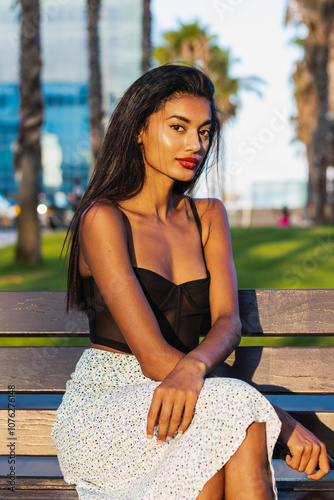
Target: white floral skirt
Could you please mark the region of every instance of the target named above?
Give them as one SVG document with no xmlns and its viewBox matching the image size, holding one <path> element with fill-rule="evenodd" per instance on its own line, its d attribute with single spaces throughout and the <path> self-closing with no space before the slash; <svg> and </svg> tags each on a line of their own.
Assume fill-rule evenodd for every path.
<svg viewBox="0 0 334 500">
<path fill-rule="evenodd" d="M 159 499 L 178 500 L 195 500 L 206 483 L 229 459 L 243 442 L 248 426 L 254 422 L 266 422 L 268 457 L 271 464 L 273 449 L 280 431 L 280 422 L 275 411 L 268 401 L 256 390 L 244 382 L 228 378 L 207 378 L 198 399 L 191 424 L 183 435 L 175 435 L 171 440 L 159 445 L 155 439 L 149 440 L 146 436 L 147 415 L 154 389 L 160 384 L 144 376 L 138 362 L 134 356 L 118 354 L 99 349 L 89 348 L 84 351 L 66 385 L 66 390 L 52 426 L 51 435 L 57 451 L 60 466 L 65 482 L 75 484 L 80 500 L 155 500 Z M 273 469 L 271 469 L 274 484 Z"/>
</svg>

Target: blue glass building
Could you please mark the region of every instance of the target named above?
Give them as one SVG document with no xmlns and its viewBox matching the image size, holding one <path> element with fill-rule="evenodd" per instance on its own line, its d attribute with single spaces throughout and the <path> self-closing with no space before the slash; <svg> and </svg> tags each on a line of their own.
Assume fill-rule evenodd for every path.
<svg viewBox="0 0 334 500">
<path fill-rule="evenodd" d="M 14 142 L 17 136 L 18 126 L 18 107 L 19 103 L 18 86 L 15 84 L 0 84 L 0 194 L 16 193 L 17 188 L 14 176 L 14 168 L 12 163 Z"/>
<path fill-rule="evenodd" d="M 41 36 L 43 67 L 42 76 L 42 85 L 45 109 L 45 119 L 42 132 L 42 156 L 43 172 L 41 189 L 48 192 L 60 189 L 67 192 L 73 188 L 73 178 L 81 178 L 83 186 L 87 185 L 91 162 L 88 89 L 87 23 L 85 10 L 86 0 L 58 0 L 54 2 L 40 0 L 41 8 Z M 138 0 L 102 0 L 100 28 L 103 105 L 106 123 L 115 103 L 130 84 L 140 75 L 142 1 Z M 18 187 L 14 172 L 13 157 L 19 122 L 19 97 L 18 86 L 19 64 L 19 7 L 13 8 L 13 0 L 2 0 L 0 4 L 0 41 L 2 49 L 0 53 L 0 193 L 5 195 L 17 193 Z"/>
</svg>

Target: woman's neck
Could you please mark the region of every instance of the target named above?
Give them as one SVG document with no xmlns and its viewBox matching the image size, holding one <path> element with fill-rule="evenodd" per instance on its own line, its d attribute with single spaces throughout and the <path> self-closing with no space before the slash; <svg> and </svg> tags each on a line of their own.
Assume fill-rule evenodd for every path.
<svg viewBox="0 0 334 500">
<path fill-rule="evenodd" d="M 150 179 L 150 176 L 146 176 L 145 182 L 143 187 L 139 194 L 128 200 L 122 201 L 121 205 L 124 209 L 132 211 L 132 210 L 139 214 L 154 218 L 158 221 L 164 222 L 168 217 L 171 211 L 174 211 L 179 202 L 179 196 L 173 195 L 174 180 L 168 178 L 168 177 L 159 175 L 154 179 Z"/>
</svg>

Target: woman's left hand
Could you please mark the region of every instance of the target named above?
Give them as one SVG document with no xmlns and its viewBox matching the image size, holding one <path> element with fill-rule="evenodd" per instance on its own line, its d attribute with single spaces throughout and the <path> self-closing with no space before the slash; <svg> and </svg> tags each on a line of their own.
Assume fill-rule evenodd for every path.
<svg viewBox="0 0 334 500">
<path fill-rule="evenodd" d="M 189 360 L 186 355 L 178 363 L 175 367 L 154 391 L 152 402 L 148 413 L 147 426 L 147 437 L 152 439 L 154 432 L 154 428 L 158 425 L 158 432 L 157 439 L 159 444 L 162 444 L 165 439 L 170 440 L 178 429 L 179 434 L 183 433 L 189 425 L 192 419 L 195 406 L 204 382 L 205 368 L 205 364 L 200 362 Z"/>
<path fill-rule="evenodd" d="M 316 436 L 288 414 L 275 406 L 275 408 L 282 423 L 282 428 L 280 436 L 280 440 L 289 448 L 290 453 L 286 456 L 285 461 L 291 468 L 300 472 L 305 472 L 310 479 L 319 480 L 330 472 L 329 460 L 325 444 L 319 440 Z M 317 472 L 314 471 L 318 468 Z"/>
</svg>

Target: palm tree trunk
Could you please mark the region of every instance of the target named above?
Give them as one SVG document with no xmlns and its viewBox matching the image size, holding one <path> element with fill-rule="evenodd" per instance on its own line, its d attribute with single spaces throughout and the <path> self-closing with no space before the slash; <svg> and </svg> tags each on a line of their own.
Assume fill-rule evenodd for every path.
<svg viewBox="0 0 334 500">
<path fill-rule="evenodd" d="M 152 50 L 151 41 L 151 19 L 150 0 L 143 0 L 142 5 L 143 10 L 142 21 L 142 60 L 141 67 L 142 73 L 149 71 L 151 67 L 151 54 Z"/>
<path fill-rule="evenodd" d="M 41 260 L 40 230 L 37 212 L 37 207 L 41 168 L 41 129 L 43 121 L 43 106 L 40 77 L 42 64 L 41 59 L 40 36 L 40 11 L 39 0 L 20 0 L 21 6 L 21 27 L 20 46 L 21 50 L 20 61 L 20 123 L 15 160 L 15 166 L 20 178 L 19 202 L 21 209 L 18 222 L 18 241 L 16 251 L 16 260 L 35 263 Z"/>
<path fill-rule="evenodd" d="M 89 89 L 90 111 L 91 145 L 94 161 L 95 162 L 103 137 L 103 133 L 102 120 L 103 116 L 102 107 L 102 91 L 101 74 L 100 51 L 99 33 L 98 26 L 99 18 L 100 14 L 101 0 L 87 0 L 88 37 L 89 41 Z"/>
<path fill-rule="evenodd" d="M 329 129 L 328 114 L 328 74 L 327 70 L 328 58 L 328 47 L 318 45 L 314 48 L 316 51 L 316 67 L 314 73 L 318 99 L 318 105 L 319 113 L 317 125 L 312 138 L 313 146 L 313 153 L 314 175 L 311 181 L 312 188 L 311 189 L 313 200 L 311 199 L 312 215 L 316 223 L 321 223 L 325 221 L 326 217 L 325 209 L 327 200 L 326 183 L 326 171 L 328 159 L 328 147 L 327 138 Z"/>
<path fill-rule="evenodd" d="M 334 20 L 334 11 L 330 18 L 330 31 L 328 39 L 329 41 L 328 68 L 328 80 L 329 78 L 328 89 L 329 113 L 330 128 L 328 136 L 329 141 L 330 145 L 329 152 L 329 164 L 334 167 L 334 28 L 333 24 Z M 333 183 L 331 186 L 331 190 L 328 194 L 329 201 L 329 205 L 330 222 L 334 224 L 334 200 Z"/>
<path fill-rule="evenodd" d="M 309 140 L 306 144 L 308 149 L 309 169 L 308 209 L 311 217 L 317 224 L 327 221 L 334 216 L 334 208 L 330 207 L 329 195 L 326 184 L 326 171 L 329 165 L 333 165 L 334 157 L 334 132 L 333 107 L 334 103 L 333 88 L 333 77 L 334 31 L 333 27 L 334 19 L 334 0 L 289 0 L 287 15 L 288 22 L 293 19 L 306 25 L 308 29 L 308 34 L 304 44 L 305 52 L 304 62 L 314 83 L 317 113 L 316 122 L 313 127 L 312 120 L 309 121 L 309 131 L 312 135 L 306 134 Z M 306 91 L 304 103 L 307 107 L 309 95 Z"/>
</svg>

